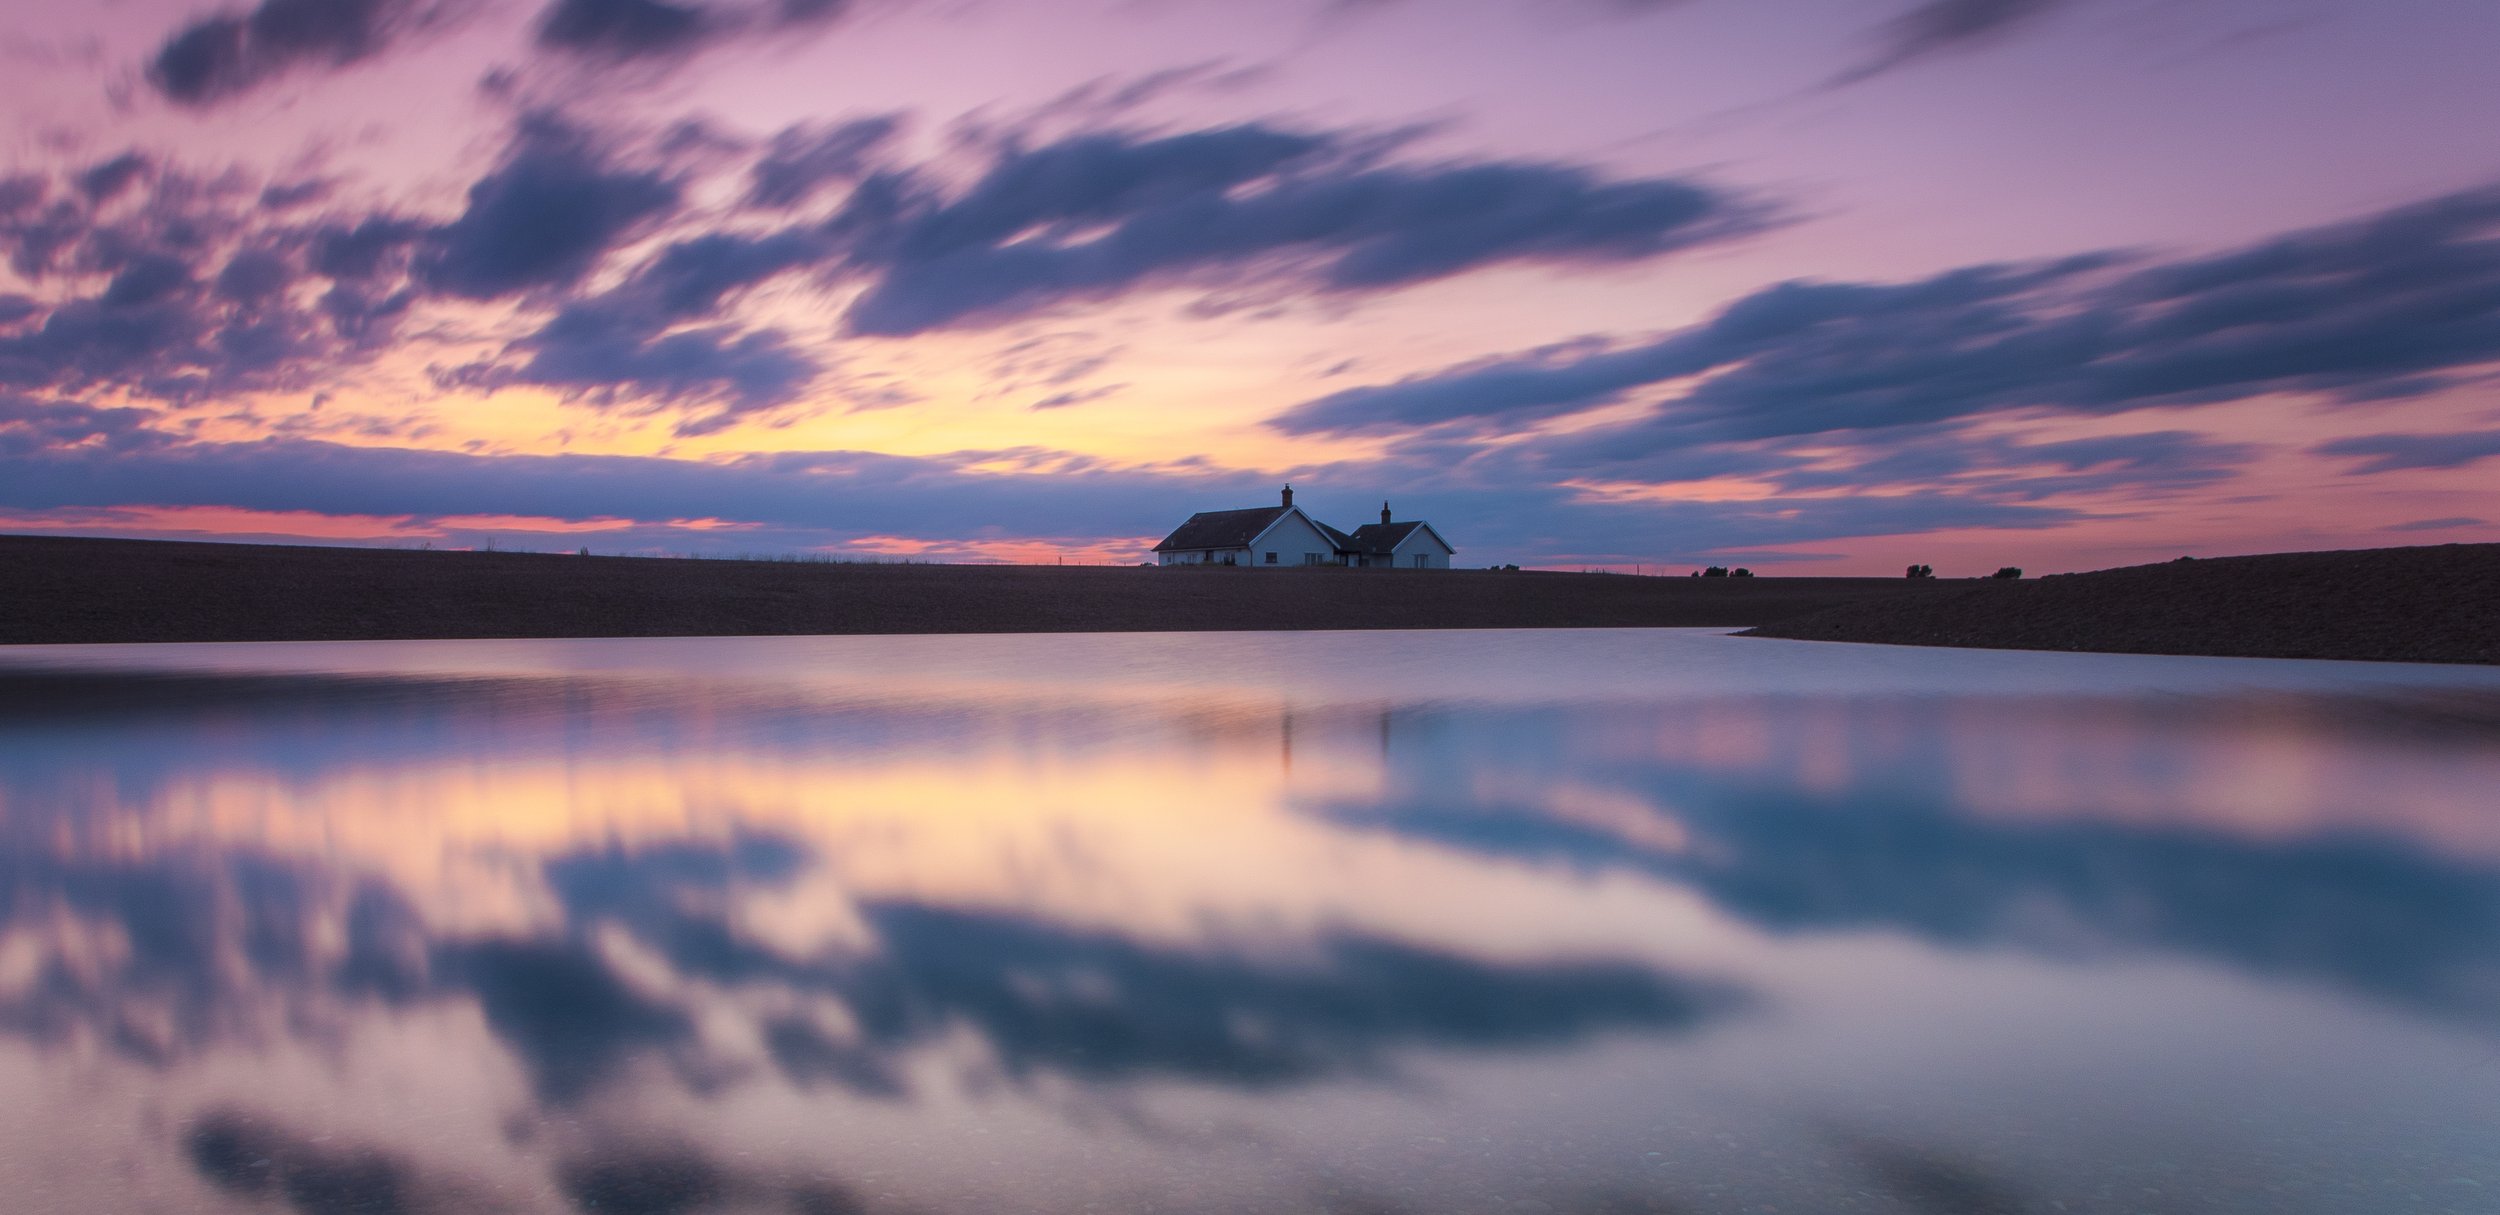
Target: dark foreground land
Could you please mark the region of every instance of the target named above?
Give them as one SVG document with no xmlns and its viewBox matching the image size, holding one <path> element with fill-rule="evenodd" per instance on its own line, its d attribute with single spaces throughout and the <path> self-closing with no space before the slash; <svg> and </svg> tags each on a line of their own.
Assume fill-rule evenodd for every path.
<svg viewBox="0 0 2500 1215">
<path fill-rule="evenodd" d="M 0 536 L 0 644 L 539 637 L 1577 627 L 1744 626 L 1771 623 L 1868 599 L 1933 598 L 1944 585 L 1896 579 L 1804 578 L 1703 579 L 1536 572 L 1210 569 L 844 564 L 417 551 Z"/>
<path fill-rule="evenodd" d="M 1800 639 L 1987 648 L 2500 664 L 2500 543 L 2213 558 L 2019 581 L 1957 581 L 1943 594 L 1867 600 L 1753 629 L 1750 635 Z"/>
</svg>

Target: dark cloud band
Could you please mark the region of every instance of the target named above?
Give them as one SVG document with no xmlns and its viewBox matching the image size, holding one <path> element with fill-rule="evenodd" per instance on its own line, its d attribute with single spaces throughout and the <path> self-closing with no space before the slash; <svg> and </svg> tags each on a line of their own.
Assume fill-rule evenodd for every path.
<svg viewBox="0 0 2500 1215">
<path fill-rule="evenodd" d="M 2487 188 L 2283 237 L 2229 253 L 2151 263 L 2101 255 L 2027 266 L 1977 266 L 1905 284 L 1785 282 L 1744 297 L 1707 322 L 1640 345 L 1581 344 L 1479 363 L 1387 385 L 1344 390 L 1289 409 L 1272 424 L 1295 434 L 1395 433 L 1433 427 L 1504 431 L 1654 391 L 1660 399 L 1640 419 L 1587 436 L 1628 457 L 1702 443 L 1867 431 L 2018 411 L 2110 414 L 2148 406 L 2227 402 L 2287 391 L 2361 402 L 2424 395 L 2500 355 L 2500 188 Z"/>
<path fill-rule="evenodd" d="M 167 98 L 181 104 L 202 106 L 249 90 L 300 66 L 338 68 L 372 55 L 419 20 L 419 0 L 264 0 L 249 12 L 209 16 L 182 28 L 168 39 L 149 62 L 146 78 Z"/>
<path fill-rule="evenodd" d="M 1677 178 L 1611 181 L 1581 167 L 1521 162 L 1383 163 L 1380 141 L 1348 134 L 1289 130 L 1254 124 L 1155 137 L 1099 132 L 1003 153 L 970 188 L 947 198 L 909 172 L 871 178 L 836 220 L 852 265 L 871 282 L 847 318 L 856 333 L 897 336 L 997 321 L 1162 284 L 1283 277 L 1319 293 L 1351 294 L 1392 289 L 1504 263 L 1589 264 L 1629 262 L 1751 231 L 1767 219 L 1761 208 L 1719 189 Z"/>
</svg>

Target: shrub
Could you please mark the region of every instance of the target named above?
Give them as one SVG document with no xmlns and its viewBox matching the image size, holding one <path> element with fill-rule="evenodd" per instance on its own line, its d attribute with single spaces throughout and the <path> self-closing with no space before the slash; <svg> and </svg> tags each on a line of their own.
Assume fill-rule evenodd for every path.
<svg viewBox="0 0 2500 1215">
<path fill-rule="evenodd" d="M 1729 572 L 1726 567 L 1710 566 L 1703 571 L 1702 576 L 1712 578 L 1723 578 L 1729 576 Z"/>
<path fill-rule="evenodd" d="M 1924 564 L 1915 564 L 1908 567 L 1906 577 L 1913 579 L 1925 579 L 1934 577 L 1932 567 Z"/>
<path fill-rule="evenodd" d="M 2020 579 L 2024 573 L 2019 567 L 2000 567 L 1991 577 L 1995 579 L 2006 580 Z"/>
<path fill-rule="evenodd" d="M 1737 578 L 1751 578 L 1753 575 L 1749 568 L 1744 568 L 1740 567 L 1731 571 L 1729 576 Z"/>
</svg>

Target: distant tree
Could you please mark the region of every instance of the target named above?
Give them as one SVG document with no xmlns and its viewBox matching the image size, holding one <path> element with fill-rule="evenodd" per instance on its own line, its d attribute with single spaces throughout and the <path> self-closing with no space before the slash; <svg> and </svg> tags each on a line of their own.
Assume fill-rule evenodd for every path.
<svg viewBox="0 0 2500 1215">
<path fill-rule="evenodd" d="M 2006 580 L 2014 580 L 2022 578 L 2023 572 L 2019 567 L 2000 567 L 1991 577 L 1995 579 Z"/>
<path fill-rule="evenodd" d="M 590 556 L 590 549 L 586 546 L 582 546 L 577 551 L 577 555 L 585 557 Z"/>
<path fill-rule="evenodd" d="M 1704 570 L 1702 576 L 1709 578 L 1723 578 L 1729 576 L 1729 572 L 1726 567 L 1716 566 L 1710 566 Z"/>
<path fill-rule="evenodd" d="M 1731 571 L 1729 576 L 1737 578 L 1751 578 L 1753 575 L 1749 568 L 1740 567 Z"/>
<path fill-rule="evenodd" d="M 1923 564 L 1915 564 L 1908 567 L 1906 576 L 1911 579 L 1924 579 L 1933 578 L 1934 574 L 1931 566 Z"/>
</svg>

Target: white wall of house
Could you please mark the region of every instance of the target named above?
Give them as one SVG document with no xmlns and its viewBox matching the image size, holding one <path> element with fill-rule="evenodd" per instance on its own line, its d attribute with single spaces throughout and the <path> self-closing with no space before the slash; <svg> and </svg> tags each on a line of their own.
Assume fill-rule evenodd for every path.
<svg viewBox="0 0 2500 1215">
<path fill-rule="evenodd" d="M 1249 549 L 1209 551 L 1201 550 L 1166 551 L 1158 554 L 1159 564 L 1170 565 L 1224 564 L 1249 565 L 1253 560 Z"/>
<path fill-rule="evenodd" d="M 1454 550 L 1440 541 L 1428 526 L 1413 528 L 1394 550 L 1394 563 L 1397 568 L 1449 569 Z"/>
<path fill-rule="evenodd" d="M 1286 513 L 1251 544 L 1249 563 L 1262 568 L 1298 567 L 1308 564 L 1333 565 L 1337 562 L 1335 544 L 1297 510 Z"/>
</svg>

